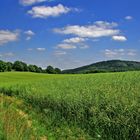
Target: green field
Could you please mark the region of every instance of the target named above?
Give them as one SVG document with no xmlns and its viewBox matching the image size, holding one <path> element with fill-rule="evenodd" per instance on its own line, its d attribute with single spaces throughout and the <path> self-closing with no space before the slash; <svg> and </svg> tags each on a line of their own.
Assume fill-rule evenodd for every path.
<svg viewBox="0 0 140 140">
<path fill-rule="evenodd" d="M 140 72 L 113 73 L 80 75 L 51 75 L 43 74 L 10 72 L 8 73 L 0 73 L 0 140 L 139 140 L 140 138 Z"/>
</svg>

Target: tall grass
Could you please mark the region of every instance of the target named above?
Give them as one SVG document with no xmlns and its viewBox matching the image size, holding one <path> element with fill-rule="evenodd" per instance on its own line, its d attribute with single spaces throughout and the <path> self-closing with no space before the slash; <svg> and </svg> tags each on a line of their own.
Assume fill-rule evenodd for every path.
<svg viewBox="0 0 140 140">
<path fill-rule="evenodd" d="M 128 140 L 130 139 L 139 140 L 140 136 L 140 72 L 129 72 L 125 73 L 116 73 L 88 75 L 46 75 L 42 74 L 22 73 L 0 73 L 0 92 L 5 94 L 9 96 L 14 96 L 24 100 L 27 104 L 32 106 L 33 111 L 37 114 L 39 123 L 43 125 L 43 133 L 47 133 L 48 139 L 68 139 L 72 140 L 77 139 L 84 139 L 88 140 L 92 139 L 113 140 Z M 29 115 L 31 110 L 26 110 Z"/>
</svg>

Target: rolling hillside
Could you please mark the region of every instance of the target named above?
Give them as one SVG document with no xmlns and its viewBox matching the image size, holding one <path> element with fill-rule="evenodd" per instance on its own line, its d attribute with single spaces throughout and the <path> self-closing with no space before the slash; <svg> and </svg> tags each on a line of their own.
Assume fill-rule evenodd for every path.
<svg viewBox="0 0 140 140">
<path fill-rule="evenodd" d="M 140 62 L 133 61 L 129 61 L 115 60 L 108 60 L 110 61 L 105 61 L 94 63 L 90 65 L 85 66 L 73 69 L 65 70 L 64 69 L 63 73 L 74 73 L 72 74 L 76 73 L 74 74 L 79 73 L 91 73 L 106 72 L 115 72 L 130 71 L 135 71 L 140 70 Z"/>
</svg>

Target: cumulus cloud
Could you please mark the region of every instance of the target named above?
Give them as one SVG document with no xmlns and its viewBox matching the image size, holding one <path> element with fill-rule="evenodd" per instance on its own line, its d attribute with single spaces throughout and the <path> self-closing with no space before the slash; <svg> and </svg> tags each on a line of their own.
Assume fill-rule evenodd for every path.
<svg viewBox="0 0 140 140">
<path fill-rule="evenodd" d="M 113 36 L 112 38 L 113 40 L 122 42 L 127 41 L 127 38 L 124 36 Z"/>
<path fill-rule="evenodd" d="M 131 16 L 126 16 L 125 19 L 128 20 L 132 20 L 134 18 Z"/>
<path fill-rule="evenodd" d="M 24 6 L 28 6 L 38 3 L 48 1 L 46 0 L 21 0 L 19 1 L 21 5 L 22 4 Z"/>
<path fill-rule="evenodd" d="M 73 38 L 66 39 L 62 42 L 67 43 L 80 43 L 86 41 L 86 39 L 85 38 L 75 37 Z"/>
<path fill-rule="evenodd" d="M 104 52 L 104 53 L 106 57 L 110 57 L 114 58 L 115 57 L 128 56 L 135 56 L 137 54 L 136 51 L 137 50 L 129 49 L 111 49 L 113 50 L 109 49 L 106 49 Z"/>
<path fill-rule="evenodd" d="M 37 6 L 32 8 L 32 10 L 29 10 L 28 13 L 29 14 L 34 18 L 41 18 L 56 17 L 62 15 L 60 14 L 65 14 L 71 11 L 73 9 L 64 6 L 61 4 L 56 5 L 58 6 L 52 6 L 54 7 L 48 6 Z"/>
<path fill-rule="evenodd" d="M 33 36 L 36 34 L 32 31 L 30 30 L 23 32 L 27 35 L 26 40 L 30 40 L 32 37 Z"/>
<path fill-rule="evenodd" d="M 118 27 L 117 23 L 112 22 L 112 23 L 107 22 L 103 21 L 99 21 L 95 22 L 91 25 L 81 26 L 79 25 L 67 26 L 63 28 L 58 29 L 60 28 L 58 28 L 54 29 L 54 32 L 62 34 L 66 34 L 66 35 L 70 34 L 75 35 L 79 37 L 90 38 L 95 38 L 104 37 L 116 35 L 120 33 L 120 30 L 116 29 L 117 25 Z"/>
<path fill-rule="evenodd" d="M 36 48 L 37 51 L 46 51 L 46 48 Z"/>
<path fill-rule="evenodd" d="M 65 44 L 60 44 L 56 47 L 58 48 L 65 49 L 74 49 L 78 48 L 74 45 L 70 44 L 63 43 Z"/>
<path fill-rule="evenodd" d="M 1 30 L 0 31 L 0 45 L 1 45 L 11 42 L 17 41 L 19 36 L 19 32 L 17 31 Z"/>
</svg>

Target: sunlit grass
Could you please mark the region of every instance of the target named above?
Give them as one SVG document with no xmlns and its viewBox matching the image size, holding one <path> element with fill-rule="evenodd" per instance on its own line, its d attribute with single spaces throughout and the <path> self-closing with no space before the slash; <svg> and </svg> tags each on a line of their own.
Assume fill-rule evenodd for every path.
<svg viewBox="0 0 140 140">
<path fill-rule="evenodd" d="M 39 132 L 42 136 L 46 136 L 50 139 L 68 139 L 72 140 L 77 139 L 97 139 L 110 140 L 133 139 L 138 140 L 140 136 L 140 72 L 128 72 L 124 73 L 115 73 L 80 75 L 48 75 L 44 74 L 24 73 L 0 73 L 0 92 L 6 95 L 18 98 L 23 101 L 29 106 L 31 106 L 32 113 L 27 108 L 26 113 L 35 117 L 39 123 L 35 126 L 43 130 Z"/>
</svg>

